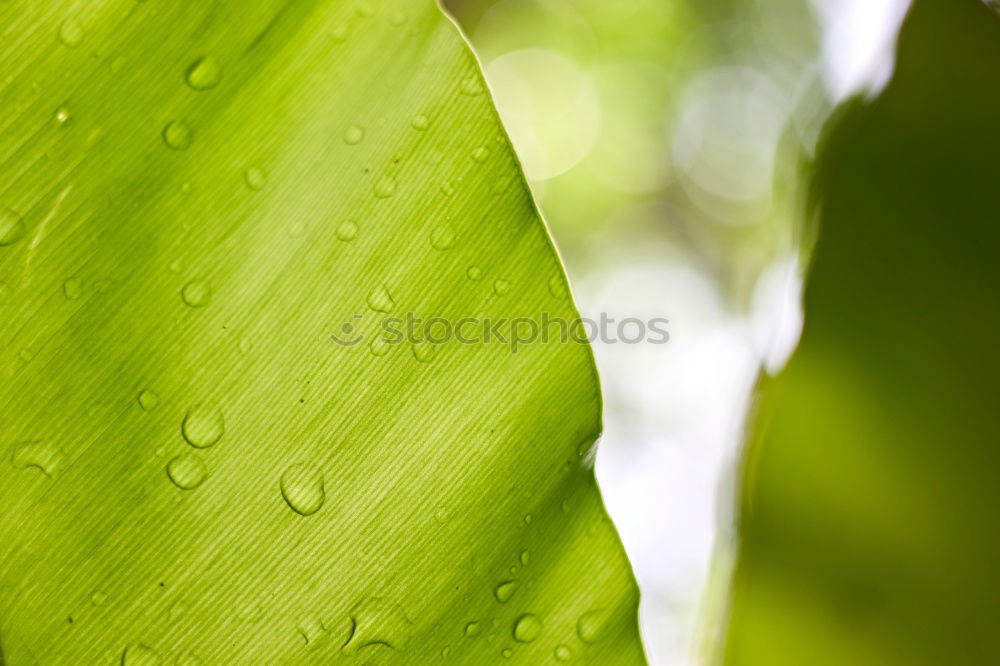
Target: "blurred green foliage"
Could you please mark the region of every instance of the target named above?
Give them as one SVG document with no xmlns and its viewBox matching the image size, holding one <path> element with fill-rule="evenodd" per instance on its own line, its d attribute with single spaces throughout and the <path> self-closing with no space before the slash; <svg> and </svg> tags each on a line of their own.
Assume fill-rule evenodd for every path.
<svg viewBox="0 0 1000 666">
<path fill-rule="evenodd" d="M 1000 503 L 996 405 L 1000 390 L 1000 307 L 997 250 L 1000 245 L 1000 18 L 976 0 L 916 0 L 900 38 L 896 77 L 874 102 L 856 101 L 839 113 L 820 150 L 812 197 L 819 229 L 805 299 L 805 333 L 788 369 L 763 385 L 754 440 L 749 448 L 742 502 L 741 547 L 724 661 L 731 665 L 802 666 L 898 664 L 1000 664 L 1000 540 L 996 513 Z"/>
</svg>

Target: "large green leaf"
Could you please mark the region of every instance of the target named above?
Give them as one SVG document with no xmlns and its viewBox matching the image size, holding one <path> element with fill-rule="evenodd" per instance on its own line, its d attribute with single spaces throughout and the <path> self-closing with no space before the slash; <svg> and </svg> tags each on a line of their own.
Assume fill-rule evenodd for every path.
<svg viewBox="0 0 1000 666">
<path fill-rule="evenodd" d="M 599 430 L 600 398 L 590 351 L 581 344 L 444 344 L 373 345 L 386 314 L 446 317 L 577 317 L 560 267 L 468 48 L 434 3 L 257 0 L 216 2 L 15 0 L 1 4 L 0 239 L 2 403 L 0 486 L 0 637 L 7 664 L 174 663 L 239 664 L 356 663 L 551 663 L 635 664 L 644 661 L 635 628 L 635 584 L 594 485 L 588 454 Z M 366 336 L 363 345 L 337 345 L 334 336 Z"/>
</svg>

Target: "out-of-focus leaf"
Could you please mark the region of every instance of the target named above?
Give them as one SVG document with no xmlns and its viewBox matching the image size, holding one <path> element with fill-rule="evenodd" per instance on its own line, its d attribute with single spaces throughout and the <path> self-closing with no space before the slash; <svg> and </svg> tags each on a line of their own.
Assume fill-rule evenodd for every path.
<svg viewBox="0 0 1000 666">
<path fill-rule="evenodd" d="M 747 472 L 742 520 L 742 540 L 725 663 L 777 666 L 1000 664 L 1000 538 L 995 525 L 1000 492 L 995 402 L 1000 394 L 1000 355 L 996 341 L 1000 323 L 1000 272 L 997 267 L 1000 166 L 1000 19 L 978 1 L 917 0 L 901 36 L 896 76 L 883 95 L 871 104 L 856 102 L 842 113 L 823 148 L 815 188 L 820 231 L 805 299 L 805 330 L 800 348 L 784 373 L 766 384 Z"/>
<path fill-rule="evenodd" d="M 0 350 L 2 423 L 0 427 L 0 635 L 7 664 L 300 664 L 550 663 L 635 664 L 643 661 L 635 624 L 636 591 L 625 559 L 600 502 L 585 455 L 599 430 L 600 399 L 590 351 L 577 344 L 445 344 L 379 345 L 379 324 L 390 315 L 446 318 L 576 317 L 564 277 L 469 51 L 433 2 L 214 2 L 17 0 L 0 5 L 0 175 Z M 360 345 L 337 345 L 330 336 L 366 338 Z"/>
</svg>

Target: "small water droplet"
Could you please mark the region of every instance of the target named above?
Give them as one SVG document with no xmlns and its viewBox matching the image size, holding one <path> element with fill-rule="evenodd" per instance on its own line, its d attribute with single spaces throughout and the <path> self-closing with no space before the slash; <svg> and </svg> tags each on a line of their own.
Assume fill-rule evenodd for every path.
<svg viewBox="0 0 1000 666">
<path fill-rule="evenodd" d="M 505 603 L 510 600 L 515 593 L 519 586 L 518 580 L 509 580 L 501 583 L 494 588 L 494 595 L 497 601 L 501 603 Z"/>
<path fill-rule="evenodd" d="M 371 354 L 376 357 L 383 357 L 391 350 L 392 346 L 383 336 L 376 336 L 371 341 L 369 348 Z"/>
<path fill-rule="evenodd" d="M 532 522 L 533 518 L 532 514 L 526 514 L 523 519 L 526 525 L 530 525 Z"/>
<path fill-rule="evenodd" d="M 600 639 L 605 623 L 605 614 L 601 611 L 595 610 L 583 613 L 577 621 L 577 633 L 579 637 L 583 642 L 591 644 L 596 642 Z"/>
<path fill-rule="evenodd" d="M 63 44 L 69 47 L 74 47 L 79 45 L 83 39 L 84 33 L 83 28 L 75 18 L 70 18 L 62 23 L 59 32 L 59 37 Z"/>
<path fill-rule="evenodd" d="M 452 196 L 455 191 L 454 187 L 451 182 L 446 180 L 442 182 L 440 188 L 443 194 L 447 196 Z"/>
<path fill-rule="evenodd" d="M 303 639 L 307 649 L 314 649 L 319 641 L 326 632 L 326 628 L 322 621 L 316 618 L 305 618 L 299 621 L 297 630 L 299 634 Z"/>
<path fill-rule="evenodd" d="M 479 622 L 475 621 L 471 621 L 466 625 L 465 630 L 465 635 L 471 637 L 477 636 L 481 631 L 481 627 Z"/>
<path fill-rule="evenodd" d="M 349 36 L 349 32 L 346 26 L 338 26 L 331 32 L 331 36 L 334 41 L 338 43 L 342 43 L 346 41 Z"/>
<path fill-rule="evenodd" d="M 166 471 L 169 478 L 177 487 L 183 490 L 192 490 L 200 486 L 206 479 L 208 475 L 207 467 L 203 459 L 193 452 L 187 452 L 172 459 L 166 466 Z"/>
<path fill-rule="evenodd" d="M 166 146 L 174 150 L 181 151 L 185 150 L 191 145 L 193 137 L 193 133 L 189 125 L 184 120 L 174 120 L 167 125 L 164 129 L 162 135 L 163 140 Z"/>
<path fill-rule="evenodd" d="M 247 339 L 241 339 L 238 345 L 238 348 L 241 353 L 245 354 L 249 353 L 252 349 L 253 345 L 251 341 Z"/>
<path fill-rule="evenodd" d="M 69 110 L 65 107 L 61 107 L 56 111 L 55 116 L 56 121 L 61 125 L 66 123 L 70 118 L 70 114 Z"/>
<path fill-rule="evenodd" d="M 253 191 L 259 191 L 263 189 L 267 182 L 267 173 L 262 169 L 258 167 L 249 168 L 245 173 L 245 182 Z"/>
<path fill-rule="evenodd" d="M 208 448 L 216 444 L 223 437 L 225 428 L 224 416 L 220 408 L 212 404 L 198 403 L 191 407 L 186 413 L 182 423 L 182 434 L 185 440 L 192 446 L 199 449 Z"/>
<path fill-rule="evenodd" d="M 350 614 L 353 630 L 348 640 L 342 649 L 343 654 L 351 655 L 368 646 L 380 645 L 393 650 L 402 650 L 409 640 L 412 630 L 412 623 L 400 606 L 387 599 L 375 597 L 368 597 L 356 604 L 351 610 Z"/>
<path fill-rule="evenodd" d="M 32 468 L 36 468 L 49 478 L 55 478 L 65 459 L 65 455 L 61 448 L 53 444 L 35 441 L 21 442 L 14 447 L 11 457 L 11 462 L 16 469 L 25 470 Z"/>
<path fill-rule="evenodd" d="M 557 661 L 563 662 L 567 662 L 571 660 L 572 656 L 572 651 L 568 646 L 564 645 L 560 645 L 555 648 L 554 652 L 554 656 Z"/>
<path fill-rule="evenodd" d="M 280 478 L 280 488 L 282 496 L 291 509 L 302 516 L 309 516 L 316 513 L 323 505 L 326 499 L 323 473 L 313 466 L 302 464 L 296 464 L 287 468 Z"/>
<path fill-rule="evenodd" d="M 510 290 L 510 284 L 507 280 L 499 279 L 494 282 L 493 288 L 494 292 L 498 295 L 504 295 Z"/>
<path fill-rule="evenodd" d="M 412 343 L 412 352 L 414 357 L 418 362 L 425 363 L 430 363 L 433 359 L 436 352 L 434 344 L 422 341 Z"/>
<path fill-rule="evenodd" d="M 378 198 L 383 199 L 392 197 L 396 190 L 397 184 L 394 178 L 390 176 L 383 176 L 377 180 L 373 188 L 374 195 Z"/>
<path fill-rule="evenodd" d="M 363 140 L 365 133 L 363 128 L 359 126 L 352 126 L 346 130 L 343 136 L 344 142 L 349 145 L 355 145 L 359 143 Z"/>
<path fill-rule="evenodd" d="M 501 652 L 501 656 L 508 659 L 512 657 L 513 653 L 513 651 L 509 648 L 504 648 Z"/>
<path fill-rule="evenodd" d="M 430 123 L 428 117 L 422 114 L 418 114 L 411 119 L 411 126 L 416 130 L 420 131 L 424 131 L 428 129 Z"/>
<path fill-rule="evenodd" d="M 525 550 L 520 553 L 519 560 L 523 566 L 527 565 L 530 558 L 529 550 Z"/>
<path fill-rule="evenodd" d="M 121 666 L 159 666 L 161 663 L 161 659 L 158 653 L 152 648 L 146 645 L 139 643 L 129 645 L 124 650 L 121 657 Z"/>
<path fill-rule="evenodd" d="M 451 653 L 451 649 L 450 646 L 445 646 L 441 651 L 441 655 L 442 659 L 448 659 Z"/>
<path fill-rule="evenodd" d="M 557 298 L 563 298 L 566 294 L 566 290 L 565 283 L 561 275 L 555 275 L 550 278 L 548 282 L 548 288 L 551 295 Z"/>
<path fill-rule="evenodd" d="M 96 590 L 91 593 L 91 603 L 95 606 L 101 606 L 107 601 L 108 595 L 102 591 Z"/>
<path fill-rule="evenodd" d="M 534 641 L 541 634 L 542 628 L 542 624 L 539 618 L 535 614 L 528 613 L 520 616 L 515 622 L 513 628 L 512 635 L 515 640 L 522 643 L 528 643 Z"/>
<path fill-rule="evenodd" d="M 80 279 L 76 278 L 70 278 L 65 281 L 63 285 L 63 292 L 65 297 L 69 300 L 78 300 L 82 295 L 82 283 Z"/>
<path fill-rule="evenodd" d="M 380 284 L 371 290 L 368 295 L 366 300 L 368 307 L 377 312 L 388 313 L 392 311 L 395 305 L 394 300 L 386 287 Z"/>
<path fill-rule="evenodd" d="M 149 389 L 145 389 L 140 392 L 137 398 L 138 403 L 143 410 L 148 412 L 153 410 L 158 406 L 160 399 L 156 393 Z"/>
<path fill-rule="evenodd" d="M 26 230 L 23 220 L 20 215 L 4 205 L 0 204 L 0 246 L 8 246 L 13 244 L 22 238 Z"/>
<path fill-rule="evenodd" d="M 212 290 L 210 285 L 207 281 L 201 280 L 195 280 L 187 283 L 182 289 L 181 294 L 183 302 L 192 308 L 201 308 L 210 304 L 212 296 Z"/>
<path fill-rule="evenodd" d="M 490 149 L 484 146 L 480 146 L 473 151 L 471 155 L 472 159 L 478 163 L 484 163 L 488 158 L 490 154 Z"/>
<path fill-rule="evenodd" d="M 433 230 L 430 238 L 432 246 L 436 249 L 443 250 L 450 248 L 454 241 L 454 233 L 450 226 L 446 225 L 440 225 Z"/>
<path fill-rule="evenodd" d="M 353 221 L 348 220 L 339 224 L 336 230 L 336 235 L 339 240 L 347 242 L 351 241 L 357 236 L 358 230 L 358 225 Z"/>
<path fill-rule="evenodd" d="M 467 269 L 466 274 L 467 278 L 471 281 L 477 281 L 481 279 L 481 271 L 477 266 L 472 266 Z"/>
<path fill-rule="evenodd" d="M 206 56 L 193 62 L 188 69 L 186 75 L 186 80 L 188 84 L 192 89 L 200 91 L 211 89 L 218 85 L 221 79 L 222 71 L 218 62 L 213 56 Z"/>
<path fill-rule="evenodd" d="M 470 96 L 476 96 L 481 94 L 483 90 L 480 80 L 476 77 L 471 77 L 466 79 L 462 82 L 460 90 L 463 95 Z"/>
</svg>

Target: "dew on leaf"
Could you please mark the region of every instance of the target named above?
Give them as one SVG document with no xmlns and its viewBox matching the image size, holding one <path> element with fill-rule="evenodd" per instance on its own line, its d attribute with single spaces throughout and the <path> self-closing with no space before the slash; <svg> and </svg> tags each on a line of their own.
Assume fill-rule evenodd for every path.
<svg viewBox="0 0 1000 666">
<path fill-rule="evenodd" d="M 450 226 L 446 225 L 438 225 L 432 232 L 430 238 L 432 246 L 436 249 L 443 250 L 450 248 L 454 241 L 454 233 Z"/>
<path fill-rule="evenodd" d="M 593 644 L 601 638 L 606 618 L 604 613 L 598 610 L 594 610 L 583 613 L 579 618 L 576 625 L 578 637 L 585 643 Z"/>
<path fill-rule="evenodd" d="M 186 80 L 188 84 L 192 89 L 200 91 L 211 89 L 218 85 L 221 79 L 222 71 L 218 62 L 213 56 L 206 56 L 197 60 L 190 65 L 186 73 Z"/>
<path fill-rule="evenodd" d="M 183 490 L 192 490 L 200 486 L 206 479 L 208 475 L 207 467 L 203 459 L 198 455 L 192 452 L 188 452 L 175 457 L 167 464 L 166 471 L 169 478 L 177 487 Z"/>
<path fill-rule="evenodd" d="M 411 120 L 411 126 L 416 130 L 421 131 L 425 131 L 429 126 L 429 120 L 427 116 L 420 114 L 415 116 Z"/>
<path fill-rule="evenodd" d="M 519 586 L 518 580 L 509 580 L 501 583 L 494 588 L 494 595 L 497 601 L 504 604 L 512 598 Z"/>
<path fill-rule="evenodd" d="M 463 95 L 470 96 L 476 96 L 482 94 L 482 85 L 479 79 L 475 77 L 471 77 L 464 80 L 461 85 L 460 90 Z"/>
<path fill-rule="evenodd" d="M 571 660 L 572 656 L 572 651 L 568 646 L 564 645 L 560 645 L 555 648 L 554 652 L 554 656 L 557 661 L 563 662 L 567 662 Z"/>
<path fill-rule="evenodd" d="M 11 456 L 11 462 L 16 469 L 25 470 L 32 468 L 38 469 L 47 477 L 52 478 L 56 477 L 65 460 L 65 454 L 60 447 L 46 442 L 30 441 L 20 443 L 14 447 Z"/>
<path fill-rule="evenodd" d="M 101 606 L 107 601 L 108 595 L 102 591 L 96 590 L 91 593 L 91 603 L 95 606 Z"/>
<path fill-rule="evenodd" d="M 297 631 L 304 641 L 305 645 L 307 649 L 314 649 L 321 638 L 326 631 L 326 628 L 322 621 L 316 618 L 304 618 L 298 623 Z"/>
<path fill-rule="evenodd" d="M 363 128 L 359 126 L 352 126 L 345 131 L 343 137 L 344 142 L 349 145 L 356 145 L 362 141 L 365 133 Z"/>
<path fill-rule="evenodd" d="M 23 220 L 20 215 L 4 205 L 0 204 L 0 246 L 7 246 L 15 243 L 22 238 L 25 232 L 25 226 Z"/>
<path fill-rule="evenodd" d="M 395 305 L 394 300 L 386 287 L 380 284 L 370 291 L 366 299 L 367 306 L 377 312 L 388 313 L 392 311 Z"/>
<path fill-rule="evenodd" d="M 490 150 L 484 146 L 480 146 L 472 152 L 471 156 L 474 161 L 478 163 L 484 163 L 488 158 L 490 154 Z"/>
<path fill-rule="evenodd" d="M 68 278 L 63 284 L 63 292 L 65 297 L 69 300 L 78 300 L 82 295 L 82 283 L 80 279 L 76 278 Z"/>
<path fill-rule="evenodd" d="M 208 448 L 216 444 L 223 437 L 225 429 L 224 415 L 217 405 L 204 403 L 198 403 L 191 407 L 187 412 L 182 422 L 182 434 L 185 440 L 192 446 L 199 449 Z"/>
<path fill-rule="evenodd" d="M 162 133 L 162 137 L 165 144 L 168 148 L 178 151 L 183 151 L 190 147 L 193 137 L 193 133 L 189 125 L 184 120 L 175 120 L 167 124 Z"/>
<path fill-rule="evenodd" d="M 72 47 L 78 46 L 83 39 L 84 32 L 82 27 L 77 20 L 73 18 L 69 18 L 62 23 L 59 32 L 60 41 L 67 46 Z"/>
<path fill-rule="evenodd" d="M 534 614 L 529 613 L 521 615 L 515 622 L 512 631 L 512 635 L 515 640 L 522 643 L 528 643 L 534 641 L 541 634 L 542 626 L 540 619 Z"/>
<path fill-rule="evenodd" d="M 551 295 L 557 298 L 563 298 L 566 294 L 566 289 L 564 281 L 560 275 L 555 275 L 550 278 L 548 282 L 548 288 Z"/>
<path fill-rule="evenodd" d="M 525 550 L 520 553 L 519 560 L 523 566 L 528 564 L 530 557 L 529 550 Z"/>
<path fill-rule="evenodd" d="M 245 172 L 245 181 L 248 187 L 255 191 L 259 191 L 263 189 L 267 182 L 267 173 L 262 169 L 258 167 L 252 167 Z"/>
<path fill-rule="evenodd" d="M 494 292 L 498 295 L 504 295 L 510 290 L 510 284 L 507 280 L 499 279 L 494 282 L 493 286 Z"/>
<path fill-rule="evenodd" d="M 352 631 L 341 651 L 346 655 L 352 655 L 367 647 L 378 645 L 394 650 L 402 650 L 408 642 L 412 631 L 412 623 L 399 605 L 387 599 L 378 597 L 367 597 L 356 604 L 350 611 Z"/>
<path fill-rule="evenodd" d="M 323 506 L 326 497 L 323 475 L 315 466 L 301 464 L 296 464 L 287 468 L 280 478 L 280 488 L 281 494 L 288 506 L 299 515 L 308 516 L 315 514 Z"/>
<path fill-rule="evenodd" d="M 472 266 L 467 269 L 466 274 L 467 278 L 472 281 L 477 281 L 481 279 L 481 271 L 477 266 Z"/>
<path fill-rule="evenodd" d="M 481 631 L 480 623 L 476 621 L 472 621 L 466 624 L 465 631 L 465 635 L 471 637 L 477 636 Z"/>
<path fill-rule="evenodd" d="M 162 663 L 159 655 L 153 648 L 141 643 L 135 643 L 126 647 L 123 652 L 121 658 L 121 666 L 158 666 Z"/>
<path fill-rule="evenodd" d="M 512 657 L 513 653 L 513 651 L 509 648 L 504 648 L 501 652 L 501 656 L 508 659 Z"/>
<path fill-rule="evenodd" d="M 371 354 L 376 357 L 384 357 L 391 349 L 392 345 L 382 336 L 376 336 L 370 341 L 369 348 Z"/>
<path fill-rule="evenodd" d="M 138 403 L 143 410 L 148 412 L 153 410 L 158 406 L 160 399 L 156 393 L 149 389 L 145 389 L 140 392 L 137 397 Z"/>
<path fill-rule="evenodd" d="M 70 119 L 70 115 L 69 110 L 65 107 L 60 107 L 55 114 L 55 118 L 57 122 L 61 125 L 66 123 Z"/>
<path fill-rule="evenodd" d="M 424 363 L 430 363 L 436 354 L 434 345 L 423 341 L 419 342 L 414 342 L 411 347 L 414 358 L 419 362 Z"/>
<path fill-rule="evenodd" d="M 374 195 L 378 198 L 383 199 L 392 197 L 396 190 L 397 184 L 394 178 L 386 175 L 379 178 L 374 185 L 373 189 Z"/>
<path fill-rule="evenodd" d="M 212 290 L 210 285 L 207 281 L 201 280 L 193 280 L 184 285 L 181 292 L 182 300 L 189 306 L 195 308 L 202 308 L 210 304 L 212 296 Z"/>
<path fill-rule="evenodd" d="M 358 230 L 358 225 L 353 221 L 345 221 L 340 223 L 336 229 L 336 235 L 339 240 L 347 242 L 351 241 L 357 236 Z"/>
</svg>

